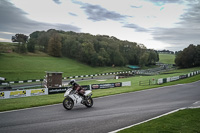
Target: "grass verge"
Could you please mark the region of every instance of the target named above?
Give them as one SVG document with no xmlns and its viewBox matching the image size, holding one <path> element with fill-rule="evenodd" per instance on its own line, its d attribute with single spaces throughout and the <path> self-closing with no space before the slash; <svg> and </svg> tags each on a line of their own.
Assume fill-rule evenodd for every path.
<svg viewBox="0 0 200 133">
<path fill-rule="evenodd" d="M 200 131 L 200 108 L 196 108 L 198 109 L 189 109 L 181 110 L 172 114 L 167 115 L 157 119 L 138 125 L 135 126 L 121 131 L 119 133 L 158 133 L 199 133 Z"/>
</svg>

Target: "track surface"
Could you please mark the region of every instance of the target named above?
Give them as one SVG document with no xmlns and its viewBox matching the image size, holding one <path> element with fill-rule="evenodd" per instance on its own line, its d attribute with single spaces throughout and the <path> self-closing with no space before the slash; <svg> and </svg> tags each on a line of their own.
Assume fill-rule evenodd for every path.
<svg viewBox="0 0 200 133">
<path fill-rule="evenodd" d="M 65 133 L 63 132 L 71 133 L 80 133 L 84 132 L 89 133 L 105 133 L 137 123 L 151 118 L 168 112 L 179 108 L 186 107 L 193 105 L 196 101 L 200 101 L 200 81 L 188 84 L 171 86 L 148 90 L 130 93 L 110 96 L 106 97 L 98 98 L 94 99 L 94 106 L 91 108 L 87 108 L 84 106 L 77 106 L 70 111 L 65 110 L 61 104 L 22 110 L 16 111 L 6 112 L 0 113 L 0 133 L 12 132 L 19 133 L 27 132 L 32 133 L 38 132 L 37 133 L 49 132 L 47 133 Z"/>
</svg>

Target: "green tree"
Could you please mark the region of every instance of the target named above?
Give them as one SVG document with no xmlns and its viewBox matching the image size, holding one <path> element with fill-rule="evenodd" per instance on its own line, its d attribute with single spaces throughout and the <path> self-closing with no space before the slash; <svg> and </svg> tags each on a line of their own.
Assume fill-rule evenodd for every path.
<svg viewBox="0 0 200 133">
<path fill-rule="evenodd" d="M 28 39 L 28 36 L 27 36 L 23 34 L 17 34 L 14 36 L 12 36 L 12 42 L 18 42 L 17 52 L 18 51 L 20 53 L 26 53 L 27 52 L 26 43 Z"/>
<path fill-rule="evenodd" d="M 29 37 L 23 34 L 17 34 L 14 36 L 12 36 L 12 42 L 25 43 L 27 42 L 28 38 Z"/>
<path fill-rule="evenodd" d="M 86 63 L 90 65 L 93 64 L 92 61 L 93 59 L 94 61 L 94 56 L 97 57 L 95 56 L 96 52 L 92 43 L 90 43 L 84 42 L 82 45 L 81 52 L 82 57 L 81 55 L 81 62 L 82 60 L 85 64 Z"/>
<path fill-rule="evenodd" d="M 57 33 L 53 33 L 55 34 L 52 34 L 49 40 L 48 45 L 48 54 L 52 56 L 59 57 L 61 56 L 61 45 L 62 47 L 61 42 L 61 38 L 59 34 Z"/>
<path fill-rule="evenodd" d="M 98 65 L 101 66 L 106 66 L 108 63 L 109 65 L 110 59 L 109 55 L 104 48 L 100 48 L 98 55 Z"/>
<path fill-rule="evenodd" d="M 48 48 L 49 39 L 50 37 L 48 33 L 44 31 L 42 31 L 39 36 L 37 42 L 39 46 L 39 50 L 45 52 L 47 52 Z"/>
<path fill-rule="evenodd" d="M 140 58 L 139 65 L 142 67 L 148 64 L 148 61 L 149 53 L 146 52 L 144 53 L 143 54 Z"/>
<path fill-rule="evenodd" d="M 200 58 L 199 60 L 200 55 L 198 54 L 200 54 L 199 50 L 200 50 L 199 46 L 196 46 L 192 44 L 189 45 L 189 46 L 182 51 L 178 52 L 176 56 L 175 61 L 176 65 L 182 68 L 187 68 L 197 66 L 199 66 Z"/>
<path fill-rule="evenodd" d="M 30 52 L 34 53 L 35 51 L 35 47 L 36 43 L 34 39 L 32 38 L 31 37 L 28 41 L 27 46 L 27 50 Z"/>
</svg>

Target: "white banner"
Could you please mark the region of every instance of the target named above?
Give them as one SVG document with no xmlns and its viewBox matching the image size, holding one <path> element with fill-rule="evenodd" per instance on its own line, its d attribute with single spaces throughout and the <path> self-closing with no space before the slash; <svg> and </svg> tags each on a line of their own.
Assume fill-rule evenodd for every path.
<svg viewBox="0 0 200 133">
<path fill-rule="evenodd" d="M 171 77 L 170 81 L 175 81 L 179 79 L 179 76 L 173 76 L 175 77 Z"/>
<path fill-rule="evenodd" d="M 122 86 L 131 86 L 131 81 L 126 81 L 128 82 L 122 82 Z"/>
<path fill-rule="evenodd" d="M 159 78 L 161 79 L 158 79 L 157 84 L 162 84 L 163 82 L 163 78 Z"/>
<path fill-rule="evenodd" d="M 48 95 L 48 88 L 40 88 L 42 89 L 37 89 L 23 90 L 9 91 L 1 91 L 0 94 L 0 99 L 15 98 L 23 97 L 32 96 L 44 95 Z"/>
</svg>

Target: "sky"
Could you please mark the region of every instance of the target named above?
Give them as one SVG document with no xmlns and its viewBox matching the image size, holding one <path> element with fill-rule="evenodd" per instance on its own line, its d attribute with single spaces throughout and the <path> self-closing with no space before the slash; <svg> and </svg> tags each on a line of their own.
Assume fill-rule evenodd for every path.
<svg viewBox="0 0 200 133">
<path fill-rule="evenodd" d="M 80 33 L 89 33 L 93 35 L 104 35 L 113 36 L 121 40 L 127 40 L 131 42 L 136 42 L 140 44 L 144 44 L 147 48 L 157 50 L 162 50 L 164 49 L 174 51 L 184 50 L 190 43 L 195 45 L 200 44 L 200 0 L 0 0 L 0 42 L 11 42 L 11 37 L 18 33 L 22 34 L 29 35 L 35 31 L 41 31 L 50 29 L 54 29 L 66 31 L 72 31 Z"/>
</svg>

